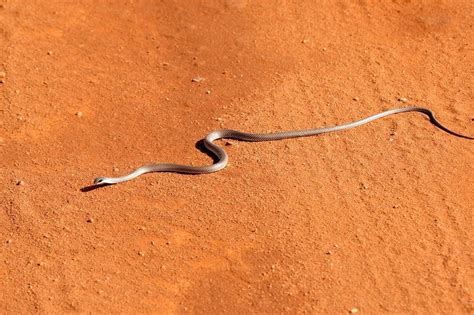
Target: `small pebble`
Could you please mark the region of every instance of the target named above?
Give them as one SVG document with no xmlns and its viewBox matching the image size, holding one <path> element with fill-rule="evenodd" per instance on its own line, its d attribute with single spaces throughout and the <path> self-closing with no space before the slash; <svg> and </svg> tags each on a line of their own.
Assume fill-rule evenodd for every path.
<svg viewBox="0 0 474 315">
<path fill-rule="evenodd" d="M 352 308 L 349 312 L 353 314 L 356 313 L 360 312 L 359 311 L 359 309 L 357 308 Z"/>
<path fill-rule="evenodd" d="M 143 231 L 147 230 L 146 229 L 146 227 L 142 226 L 138 228 L 138 230 Z"/>
<path fill-rule="evenodd" d="M 6 77 L 6 73 L 2 71 L 0 71 L 0 78 L 5 78 Z"/>
<path fill-rule="evenodd" d="M 0 84 L 6 83 L 4 82 L 6 81 L 2 78 L 0 78 Z"/>
<path fill-rule="evenodd" d="M 409 100 L 408 99 L 403 97 L 399 98 L 398 97 L 398 101 L 405 103 Z"/>
<path fill-rule="evenodd" d="M 25 184 L 25 182 L 21 180 L 18 180 L 16 183 L 16 185 L 20 186 L 24 186 Z"/>
<path fill-rule="evenodd" d="M 215 119 L 218 121 L 221 122 L 223 121 L 223 119 L 219 117 Z"/>
<path fill-rule="evenodd" d="M 302 43 L 305 44 L 309 42 L 309 39 L 304 39 L 303 38 Z"/>
<path fill-rule="evenodd" d="M 231 146 L 234 144 L 232 142 L 226 141 L 225 144 L 225 146 Z"/>
<path fill-rule="evenodd" d="M 211 91 L 210 90 L 206 90 L 205 94 L 206 93 L 208 95 L 212 94 L 211 93 Z"/>
<path fill-rule="evenodd" d="M 199 83 L 205 80 L 203 77 L 198 76 L 191 79 L 193 80 L 190 81 L 197 83 Z"/>
<path fill-rule="evenodd" d="M 325 253 L 328 255 L 332 255 L 332 251 L 330 250 Z"/>
<path fill-rule="evenodd" d="M 357 97 L 353 97 L 354 102 L 355 101 L 359 101 L 359 98 Z"/>
<path fill-rule="evenodd" d="M 47 54 L 49 55 L 53 55 L 53 52 L 52 51 L 48 51 Z"/>
<path fill-rule="evenodd" d="M 6 242 L 8 244 L 9 244 L 13 241 L 11 239 L 7 239 Z"/>
<path fill-rule="evenodd" d="M 152 246 L 155 246 L 155 241 L 152 241 L 150 242 Z"/>
<path fill-rule="evenodd" d="M 144 255 L 145 257 L 145 253 L 142 251 L 138 251 L 138 255 L 143 257 Z"/>
<path fill-rule="evenodd" d="M 83 113 L 79 111 L 75 113 L 76 116 L 80 118 L 83 116 Z"/>
<path fill-rule="evenodd" d="M 119 168 L 115 167 L 113 168 L 113 172 L 118 172 L 119 170 Z"/>
<path fill-rule="evenodd" d="M 94 223 L 94 219 L 92 218 L 88 218 L 86 221 L 89 223 Z"/>
</svg>

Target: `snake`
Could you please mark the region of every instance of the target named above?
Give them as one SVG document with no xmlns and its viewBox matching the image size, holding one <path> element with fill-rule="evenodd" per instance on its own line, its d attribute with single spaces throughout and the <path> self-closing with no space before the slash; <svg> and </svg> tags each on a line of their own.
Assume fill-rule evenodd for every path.
<svg viewBox="0 0 474 315">
<path fill-rule="evenodd" d="M 429 117 L 431 123 L 440 129 L 454 136 L 466 139 L 474 140 L 474 137 L 463 135 L 453 131 L 442 125 L 436 118 L 432 111 L 422 107 L 412 106 L 387 110 L 371 116 L 355 121 L 334 126 L 302 130 L 286 131 L 271 133 L 248 133 L 235 130 L 226 129 L 216 130 L 209 133 L 202 141 L 205 148 L 208 151 L 216 158 L 212 165 L 196 166 L 184 165 L 168 163 L 164 163 L 145 165 L 138 168 L 126 175 L 118 177 L 97 177 L 94 181 L 94 185 L 107 185 L 116 184 L 129 181 L 143 174 L 154 172 L 169 172 L 189 174 L 204 174 L 213 173 L 223 169 L 228 165 L 228 156 L 224 149 L 212 142 L 221 139 L 232 139 L 241 141 L 252 142 L 273 141 L 293 138 L 306 137 L 345 130 L 357 127 L 387 116 L 401 113 L 414 112 L 419 112 Z"/>
</svg>

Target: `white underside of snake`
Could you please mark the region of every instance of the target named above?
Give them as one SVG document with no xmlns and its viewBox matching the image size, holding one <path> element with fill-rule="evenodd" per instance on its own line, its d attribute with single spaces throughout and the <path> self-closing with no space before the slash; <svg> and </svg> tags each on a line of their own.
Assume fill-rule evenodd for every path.
<svg viewBox="0 0 474 315">
<path fill-rule="evenodd" d="M 442 125 L 435 117 L 433 113 L 428 109 L 419 107 L 405 107 L 385 111 L 360 120 L 335 126 L 304 130 L 288 131 L 272 133 L 247 133 L 234 130 L 217 130 L 210 133 L 203 139 L 203 143 L 206 149 L 210 152 L 217 158 L 215 163 L 211 165 L 201 166 L 193 166 L 165 163 L 146 165 L 138 168 L 132 172 L 126 175 L 118 177 L 99 177 L 94 180 L 95 185 L 115 184 L 128 181 L 146 173 L 155 172 L 172 172 L 192 174 L 204 174 L 216 172 L 225 168 L 228 162 L 228 157 L 225 151 L 220 147 L 212 142 L 216 140 L 225 138 L 251 142 L 268 141 L 311 136 L 350 129 L 390 115 L 408 112 L 419 112 L 428 116 L 432 124 L 446 132 L 455 136 L 472 140 L 474 138 L 460 134 L 450 130 Z"/>
</svg>

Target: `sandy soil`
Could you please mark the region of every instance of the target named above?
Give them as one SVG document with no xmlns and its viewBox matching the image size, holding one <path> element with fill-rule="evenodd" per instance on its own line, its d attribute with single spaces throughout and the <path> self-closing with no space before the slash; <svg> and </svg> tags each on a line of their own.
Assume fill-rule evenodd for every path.
<svg viewBox="0 0 474 315">
<path fill-rule="evenodd" d="M 231 142 L 226 148 L 230 157 L 230 167 L 211 175 L 149 174 L 129 183 L 81 192 L 96 176 L 117 176 L 149 162 L 212 163 L 210 158 L 195 148 L 195 142 L 214 129 L 227 128 L 258 132 L 318 127 L 350 121 L 393 107 L 415 104 L 432 108 L 443 123 L 460 132 L 473 135 L 474 11 L 473 1 L 276 1 L 271 5 L 261 1 L 3 1 L 0 7 L 0 117 L 0 267 L 0 313 L 116 312 L 183 313 L 339 313 L 473 313 L 473 235 L 472 231 L 474 142 L 451 136 L 435 128 L 424 116 L 414 113 L 394 116 L 345 132 L 317 137 L 266 143 Z M 190 81 L 197 75 L 206 79 L 200 83 Z"/>
</svg>

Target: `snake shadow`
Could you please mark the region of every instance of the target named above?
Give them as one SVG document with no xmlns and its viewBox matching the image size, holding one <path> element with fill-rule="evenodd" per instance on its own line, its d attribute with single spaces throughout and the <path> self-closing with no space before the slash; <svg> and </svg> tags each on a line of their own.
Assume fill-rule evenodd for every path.
<svg viewBox="0 0 474 315">
<path fill-rule="evenodd" d="M 101 188 L 107 186 L 111 186 L 111 184 L 103 183 L 101 184 L 95 184 L 87 186 L 85 186 L 81 188 L 80 189 L 81 192 L 87 192 Z"/>
<path fill-rule="evenodd" d="M 219 161 L 217 157 L 204 146 L 204 140 L 202 139 L 195 143 L 195 148 L 199 150 L 201 152 L 212 158 L 214 164 L 215 163 Z M 111 186 L 112 184 L 103 183 L 101 184 L 95 184 L 87 186 L 85 186 L 81 188 L 80 189 L 81 192 L 88 192 L 101 188 L 108 186 Z M 195 175 L 197 174 L 193 174 L 183 173 L 183 175 Z"/>
<path fill-rule="evenodd" d="M 200 139 L 202 140 L 197 141 L 195 145 L 195 149 L 196 148 L 201 152 L 212 158 L 213 162 L 213 163 L 217 163 L 219 160 L 217 156 L 216 156 L 211 152 L 204 146 L 204 139 Z M 191 173 L 190 175 L 192 175 Z"/>
</svg>

